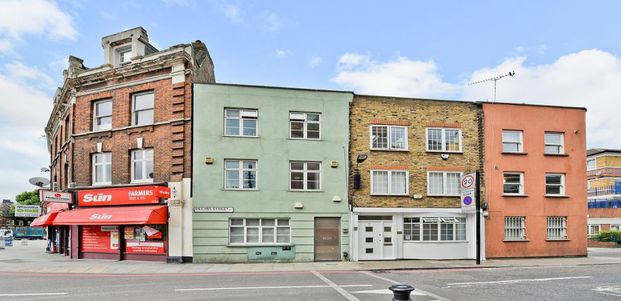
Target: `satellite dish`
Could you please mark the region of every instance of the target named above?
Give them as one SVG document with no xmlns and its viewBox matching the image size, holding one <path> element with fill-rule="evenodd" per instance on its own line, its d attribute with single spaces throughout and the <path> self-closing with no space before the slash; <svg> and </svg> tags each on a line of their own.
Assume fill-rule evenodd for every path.
<svg viewBox="0 0 621 301">
<path fill-rule="evenodd" d="M 29 183 L 36 186 L 41 187 L 46 186 L 50 184 L 50 182 L 47 178 L 41 177 L 34 177 L 29 179 Z"/>
</svg>

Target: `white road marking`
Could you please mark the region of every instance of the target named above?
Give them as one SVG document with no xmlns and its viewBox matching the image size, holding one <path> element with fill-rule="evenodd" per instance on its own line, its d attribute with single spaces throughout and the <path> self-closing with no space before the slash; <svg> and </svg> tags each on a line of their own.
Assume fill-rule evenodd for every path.
<svg viewBox="0 0 621 301">
<path fill-rule="evenodd" d="M 316 271 L 312 270 L 311 272 L 317 277 L 327 284 L 339 293 L 348 300 L 351 301 L 360 301 L 359 299 L 352 295 L 341 287 L 340 287 L 333 282 L 322 275 Z"/>
<path fill-rule="evenodd" d="M 579 279 L 583 279 L 592 278 L 592 276 L 577 276 L 573 277 L 562 277 L 550 278 L 528 279 L 520 279 L 504 280 L 496 281 L 474 282 L 451 283 L 447 283 L 447 288 L 456 287 L 465 287 L 485 285 L 508 284 L 518 283 L 525 282 L 540 282 L 549 281 L 562 280 Z"/>
<path fill-rule="evenodd" d="M 621 285 L 616 285 L 618 286 L 600 286 L 593 289 L 592 290 L 602 294 L 610 295 L 614 296 L 621 297 Z"/>
<path fill-rule="evenodd" d="M 394 293 L 388 289 L 380 289 L 376 290 L 355 291 L 351 293 L 364 294 L 388 294 L 392 295 Z"/>
<path fill-rule="evenodd" d="M 434 294 L 417 288 L 414 289 L 416 290 L 412 292 L 411 295 L 425 295 L 430 297 L 435 298 L 441 301 L 451 301 L 451 300 Z M 365 274 L 369 276 L 384 280 L 385 281 L 395 284 L 403 284 L 401 283 L 385 277 L 380 276 L 368 271 L 362 271 L 361 273 Z"/>
<path fill-rule="evenodd" d="M 34 296 L 50 296 L 67 295 L 68 293 L 64 292 L 66 293 L 14 293 L 4 294 L 0 294 L 0 297 L 15 297 Z"/>
<path fill-rule="evenodd" d="M 194 288 L 174 289 L 178 292 L 195 291 L 207 291 L 230 290 L 246 290 L 269 289 L 282 289 L 305 288 L 331 288 L 331 285 L 309 285 L 305 286 L 268 286 L 246 287 L 225 287 L 203 288 Z M 371 287 L 374 285 L 366 284 L 355 284 L 351 285 L 341 285 L 341 287 Z"/>
</svg>

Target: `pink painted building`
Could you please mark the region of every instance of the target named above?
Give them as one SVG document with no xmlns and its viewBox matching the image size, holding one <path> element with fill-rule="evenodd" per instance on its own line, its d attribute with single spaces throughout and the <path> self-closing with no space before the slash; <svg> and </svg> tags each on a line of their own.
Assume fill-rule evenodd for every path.
<svg viewBox="0 0 621 301">
<path fill-rule="evenodd" d="M 485 221 L 486 258 L 569 256 L 587 256 L 586 160 L 585 109 L 579 108 L 499 103 L 483 103 L 484 121 L 484 201 L 487 205 Z"/>
</svg>

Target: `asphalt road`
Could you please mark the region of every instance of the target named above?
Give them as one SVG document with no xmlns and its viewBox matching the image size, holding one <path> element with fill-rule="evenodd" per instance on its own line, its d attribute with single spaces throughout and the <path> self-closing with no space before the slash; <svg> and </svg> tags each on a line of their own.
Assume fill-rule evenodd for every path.
<svg viewBox="0 0 621 301">
<path fill-rule="evenodd" d="M 227 300 L 351 300 L 391 300 L 392 296 L 386 288 L 395 283 L 406 283 L 417 287 L 412 300 L 579 300 L 621 300 L 621 264 L 514 268 L 464 269 L 458 270 L 421 270 L 378 272 L 356 271 L 325 271 L 236 273 L 232 274 L 223 273 L 160 275 L 58 274 L 23 273 L 0 273 L 0 300 Z"/>
</svg>

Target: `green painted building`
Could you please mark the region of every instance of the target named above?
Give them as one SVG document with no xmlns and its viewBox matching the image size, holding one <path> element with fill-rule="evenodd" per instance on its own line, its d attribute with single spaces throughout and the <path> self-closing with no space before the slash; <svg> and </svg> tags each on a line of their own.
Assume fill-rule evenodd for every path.
<svg viewBox="0 0 621 301">
<path fill-rule="evenodd" d="M 349 249 L 348 167 L 349 123 L 349 107 L 354 94 L 348 92 L 218 84 L 194 84 L 193 141 L 193 262 L 303 261 L 345 260 Z"/>
</svg>

